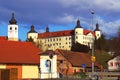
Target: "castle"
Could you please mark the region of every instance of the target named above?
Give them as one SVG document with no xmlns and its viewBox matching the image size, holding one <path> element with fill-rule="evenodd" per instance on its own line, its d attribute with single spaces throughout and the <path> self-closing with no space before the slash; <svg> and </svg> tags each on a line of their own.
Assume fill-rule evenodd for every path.
<svg viewBox="0 0 120 80">
<path fill-rule="evenodd" d="M 67 30 L 61 31 L 51 32 L 49 31 L 49 27 L 46 27 L 46 32 L 42 33 L 38 33 L 34 30 L 34 26 L 32 24 L 31 29 L 28 33 L 27 36 L 28 39 L 33 39 L 33 42 L 35 42 L 39 44 L 40 45 L 44 46 L 44 48 L 48 48 L 54 50 L 58 49 L 71 50 L 72 45 L 77 42 L 81 44 L 89 46 L 91 49 L 92 47 L 92 45 L 95 38 L 97 39 L 101 37 L 101 31 L 100 31 L 98 23 L 96 25 L 96 29 L 93 31 L 89 30 L 85 30 L 80 24 L 80 20 L 77 20 L 77 24 L 74 29 L 75 30 Z"/>
<path fill-rule="evenodd" d="M 80 20 L 77 20 L 77 23 L 75 27 L 74 26 L 74 30 L 67 30 L 52 32 L 49 31 L 49 27 L 46 27 L 46 32 L 42 33 L 39 33 L 34 30 L 34 25 L 32 25 L 30 30 L 27 34 L 27 39 L 32 39 L 33 41 L 34 42 L 42 46 L 44 47 L 42 48 L 46 48 L 49 49 L 47 48 L 54 50 L 58 49 L 71 50 L 72 45 L 77 42 L 81 44 L 89 46 L 91 49 L 92 47 L 93 39 L 97 38 L 95 39 L 97 39 L 101 37 L 101 32 L 99 28 L 99 24 L 97 22 L 96 27 L 97 28 L 93 31 L 89 30 L 85 30 L 82 26 L 81 27 Z M 8 31 L 8 40 L 16 41 L 20 40 L 18 38 L 18 27 L 17 22 L 14 17 L 14 13 L 12 13 L 12 17 L 10 21 L 9 20 Z"/>
</svg>

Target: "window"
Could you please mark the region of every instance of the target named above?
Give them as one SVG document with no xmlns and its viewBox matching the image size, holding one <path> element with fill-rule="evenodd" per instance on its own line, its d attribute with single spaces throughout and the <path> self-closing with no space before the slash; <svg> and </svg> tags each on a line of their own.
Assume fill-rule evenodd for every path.
<svg viewBox="0 0 120 80">
<path fill-rule="evenodd" d="M 67 41 L 67 36 L 66 39 Z"/>
<path fill-rule="evenodd" d="M 49 40 L 52 41 L 52 39 Z"/>
<path fill-rule="evenodd" d="M 15 30 L 17 30 L 17 27 L 15 27 Z"/>
<path fill-rule="evenodd" d="M 78 36 L 76 36 L 76 39 L 78 39 Z"/>
<path fill-rule="evenodd" d="M 52 40 L 55 41 L 55 38 Z"/>
<path fill-rule="evenodd" d="M 71 40 L 71 37 L 69 37 L 69 40 Z"/>
<path fill-rule="evenodd" d="M 10 30 L 12 30 L 12 27 L 10 27 Z"/>
<path fill-rule="evenodd" d="M 55 39 L 58 41 L 58 38 Z"/>
<path fill-rule="evenodd" d="M 59 41 L 61 41 L 61 38 L 59 38 Z"/>
</svg>

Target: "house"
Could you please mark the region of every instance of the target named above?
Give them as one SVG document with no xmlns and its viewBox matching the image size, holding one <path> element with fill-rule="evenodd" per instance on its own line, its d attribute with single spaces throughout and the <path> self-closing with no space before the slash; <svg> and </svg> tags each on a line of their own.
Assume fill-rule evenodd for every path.
<svg viewBox="0 0 120 80">
<path fill-rule="evenodd" d="M 37 33 L 35 30 L 33 25 L 32 24 L 31 29 L 28 33 L 27 35 L 28 41 L 31 37 L 33 40 L 33 41 L 39 44 L 44 46 L 45 47 L 50 47 L 48 48 L 54 50 L 58 49 L 71 50 L 72 45 L 74 45 L 74 43 L 78 42 L 78 43 L 89 46 L 91 49 L 92 47 L 93 39 L 97 38 L 95 39 L 97 39 L 101 37 L 101 32 L 99 28 L 99 24 L 97 22 L 96 27 L 97 28 L 93 31 L 84 29 L 81 25 L 80 23 L 80 19 L 79 21 L 78 19 L 76 25 L 73 30 L 66 30 L 51 32 L 50 33 L 48 25 L 46 28 L 46 32 L 42 33 Z"/>
<path fill-rule="evenodd" d="M 108 70 L 111 71 L 120 71 L 120 56 L 117 56 L 113 58 L 108 61 Z"/>
<path fill-rule="evenodd" d="M 57 56 L 54 51 L 50 50 L 48 50 L 45 52 L 40 54 L 40 64 L 41 62 L 40 67 L 40 77 L 41 79 L 50 78 L 58 78 L 57 65 Z"/>
<path fill-rule="evenodd" d="M 39 68 L 38 64 L 40 63 L 40 59 L 38 53 L 39 55 L 40 50 L 36 47 L 35 46 L 33 43 L 29 42 L 22 42 L 14 41 L 0 40 L 0 70 L 13 70 L 13 72 L 15 72 L 17 80 L 21 79 L 25 79 L 28 78 L 26 79 L 33 78 L 39 78 Z M 3 75 L 5 75 L 4 73 Z"/>
<path fill-rule="evenodd" d="M 87 53 L 78 52 L 74 52 L 66 50 L 62 50 L 58 49 L 54 52 L 57 54 L 57 67 L 59 72 L 66 75 L 71 74 L 75 74 L 73 73 L 80 72 L 91 71 L 92 61 L 91 60 L 91 56 Z M 99 65 L 96 61 L 94 66 L 95 68 L 95 70 L 100 69 L 100 63 Z"/>
</svg>

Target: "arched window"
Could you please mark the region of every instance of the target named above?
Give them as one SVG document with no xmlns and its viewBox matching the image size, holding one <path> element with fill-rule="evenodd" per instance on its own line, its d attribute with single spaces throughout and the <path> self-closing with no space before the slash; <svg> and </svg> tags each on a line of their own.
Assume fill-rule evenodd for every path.
<svg viewBox="0 0 120 80">
<path fill-rule="evenodd" d="M 45 65 L 48 73 L 49 72 L 50 74 L 51 70 L 51 61 L 50 60 L 46 60 L 45 63 Z"/>
<path fill-rule="evenodd" d="M 15 27 L 15 30 L 17 30 L 17 27 Z"/>
<path fill-rule="evenodd" d="M 12 30 L 12 27 L 10 27 L 10 30 Z"/>
</svg>

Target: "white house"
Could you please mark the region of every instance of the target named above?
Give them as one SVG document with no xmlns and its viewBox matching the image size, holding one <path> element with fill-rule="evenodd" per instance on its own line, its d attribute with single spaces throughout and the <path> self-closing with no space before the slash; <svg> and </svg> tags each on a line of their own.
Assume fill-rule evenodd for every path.
<svg viewBox="0 0 120 80">
<path fill-rule="evenodd" d="M 120 71 L 120 56 L 116 56 L 118 57 L 115 57 L 112 59 L 108 61 L 108 70 L 111 71 Z"/>
</svg>

